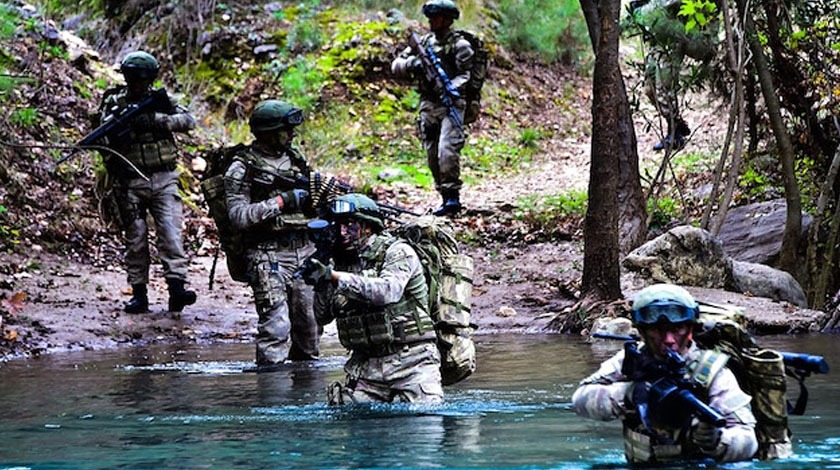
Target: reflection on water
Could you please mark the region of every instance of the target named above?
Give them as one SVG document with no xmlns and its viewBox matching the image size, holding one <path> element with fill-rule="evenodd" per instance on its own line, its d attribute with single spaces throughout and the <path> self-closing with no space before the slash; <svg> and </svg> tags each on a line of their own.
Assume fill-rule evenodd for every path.
<svg viewBox="0 0 840 470">
<path fill-rule="evenodd" d="M 462 383 L 447 388 L 446 403 L 435 405 L 360 405 L 337 408 L 325 406 L 325 385 L 343 377 L 343 352 L 337 344 L 326 344 L 325 358 L 311 363 L 287 365 L 274 372 L 253 373 L 251 345 L 162 347 L 95 353 L 76 353 L 5 364 L 0 368 L 0 468 L 66 469 L 85 468 L 366 468 L 419 467 L 624 468 L 619 422 L 604 423 L 580 419 L 570 410 L 569 400 L 578 382 L 621 344 L 586 345 L 574 336 L 478 336 L 479 372 Z M 750 468 L 830 467 L 840 465 L 840 413 L 832 392 L 840 383 L 835 373 L 808 378 L 811 399 L 806 416 L 790 418 L 797 455 L 786 461 L 749 463 Z M 765 337 L 761 343 L 779 349 L 823 355 L 831 362 L 840 348 L 831 336 Z"/>
</svg>

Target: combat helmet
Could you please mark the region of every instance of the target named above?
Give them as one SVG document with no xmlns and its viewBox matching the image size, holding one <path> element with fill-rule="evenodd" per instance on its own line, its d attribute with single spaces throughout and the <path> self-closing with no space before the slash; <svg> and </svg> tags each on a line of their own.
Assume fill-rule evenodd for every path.
<svg viewBox="0 0 840 470">
<path fill-rule="evenodd" d="M 377 204 L 371 199 L 364 195 L 356 193 L 349 193 L 337 197 L 331 202 L 330 207 L 333 216 L 338 220 L 345 218 L 352 218 L 365 221 L 381 229 L 385 228 L 383 216 Z"/>
<path fill-rule="evenodd" d="M 153 79 L 157 77 L 160 66 L 156 58 L 150 54 L 144 51 L 136 51 L 128 54 L 124 57 L 120 64 L 120 70 L 127 79 Z"/>
<path fill-rule="evenodd" d="M 689 292 L 683 288 L 672 284 L 657 284 L 646 287 L 636 294 L 632 308 L 632 321 L 635 326 L 649 326 L 658 323 L 673 323 L 696 322 L 699 316 L 699 306 Z"/>
<path fill-rule="evenodd" d="M 299 125 L 303 122 L 303 111 L 283 101 L 271 99 L 263 101 L 257 104 L 252 112 L 249 120 L 249 124 L 252 132 L 270 131 L 282 128 L 290 128 Z"/>
<path fill-rule="evenodd" d="M 427 0 L 422 7 L 422 13 L 427 17 L 434 15 L 441 15 L 449 17 L 453 19 L 458 19 L 460 15 L 460 12 L 455 3 L 451 0 Z"/>
</svg>

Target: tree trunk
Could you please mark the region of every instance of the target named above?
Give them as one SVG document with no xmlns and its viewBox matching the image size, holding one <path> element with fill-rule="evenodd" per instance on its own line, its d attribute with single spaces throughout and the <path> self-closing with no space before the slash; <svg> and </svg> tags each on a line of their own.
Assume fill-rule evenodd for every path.
<svg viewBox="0 0 840 470">
<path fill-rule="evenodd" d="M 618 123 L 618 141 L 622 150 L 618 153 L 619 162 L 618 183 L 619 236 L 620 254 L 626 254 L 643 243 L 647 233 L 647 220 L 646 203 L 639 172 L 639 161 L 637 147 L 637 143 L 632 115 L 623 78 L 621 78 L 618 85 L 620 89 L 615 90 L 619 114 Z M 598 5 L 595 0 L 581 0 L 580 4 L 586 21 L 593 50 L 597 54 L 601 33 L 601 23 Z"/>
<path fill-rule="evenodd" d="M 777 142 L 784 180 L 787 209 L 786 223 L 780 253 L 779 268 L 788 272 L 796 278 L 800 278 L 797 257 L 802 224 L 801 215 L 801 196 L 795 177 L 795 156 L 793 147 L 782 116 L 779 100 L 776 94 L 772 75 L 763 49 L 756 35 L 755 28 L 751 18 L 747 15 L 747 38 L 752 52 L 759 83 L 766 106 L 771 126 Z"/>
<path fill-rule="evenodd" d="M 583 298 L 605 300 L 618 299 L 622 297 L 620 282 L 618 218 L 619 157 L 624 147 L 620 140 L 619 132 L 622 116 L 620 109 L 622 103 L 623 79 L 620 72 L 618 50 L 620 0 L 598 0 L 597 5 L 599 30 L 598 41 L 595 53 L 595 68 L 593 84 L 591 166 L 588 194 L 589 202 L 584 224 L 584 261 L 582 285 Z"/>
</svg>

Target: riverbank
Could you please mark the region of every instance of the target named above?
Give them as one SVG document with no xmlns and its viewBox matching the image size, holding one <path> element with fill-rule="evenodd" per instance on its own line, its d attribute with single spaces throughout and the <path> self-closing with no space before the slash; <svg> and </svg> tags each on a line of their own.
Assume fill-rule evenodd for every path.
<svg viewBox="0 0 840 470">
<path fill-rule="evenodd" d="M 5 360 L 78 350 L 96 350 L 149 344 L 186 342 L 202 344 L 221 342 L 252 342 L 256 331 L 256 318 L 249 288 L 230 279 L 223 259 L 218 260 L 212 288 L 209 281 L 214 259 L 207 255 L 194 257 L 189 265 L 190 287 L 198 292 L 198 302 L 178 314 L 166 312 L 167 291 L 158 266 L 154 267 L 150 288 L 151 312 L 144 314 L 126 314 L 122 306 L 130 297 L 121 268 L 112 266 L 101 268 L 71 262 L 52 254 L 36 253 L 27 257 L 12 255 L 0 278 L 0 297 L 13 311 L 2 324 L 3 338 L 0 342 L 0 359 Z M 475 284 L 472 309 L 478 335 L 504 332 L 520 334 L 550 333 L 549 324 L 553 317 L 577 302 L 576 286 L 582 265 L 582 246 L 576 242 L 523 244 L 502 251 L 493 246 L 468 248 L 468 252 L 476 261 Z M 788 304 L 719 290 L 688 287 L 696 298 L 707 302 L 744 307 L 751 330 L 759 334 L 800 333 L 816 330 L 827 314 L 823 312 L 796 308 Z M 629 299 L 639 287 L 625 276 L 624 293 Z M 324 334 L 335 336 L 335 329 L 330 325 Z"/>
</svg>

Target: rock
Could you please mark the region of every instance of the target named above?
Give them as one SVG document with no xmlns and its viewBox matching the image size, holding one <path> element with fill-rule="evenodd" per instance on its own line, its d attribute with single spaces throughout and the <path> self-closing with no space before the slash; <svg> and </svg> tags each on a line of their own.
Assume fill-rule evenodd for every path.
<svg viewBox="0 0 840 470">
<path fill-rule="evenodd" d="M 727 255 L 736 260 L 771 265 L 778 259 L 781 246 L 786 219 L 786 204 L 784 200 L 774 200 L 739 207 L 729 210 L 718 236 Z M 802 234 L 807 233 L 813 218 L 807 214 L 803 214 L 802 223 Z"/>
<path fill-rule="evenodd" d="M 591 329 L 591 333 L 604 333 L 614 335 L 619 335 L 628 336 L 636 332 L 632 324 L 630 319 L 622 317 L 612 318 L 600 317 L 595 320 Z"/>
<path fill-rule="evenodd" d="M 517 314 L 516 310 L 510 307 L 506 306 L 502 306 L 497 310 L 496 315 L 496 316 L 503 317 L 512 317 L 517 315 Z"/>
<path fill-rule="evenodd" d="M 705 230 L 689 226 L 678 226 L 637 248 L 627 255 L 622 263 L 625 268 L 640 274 L 654 282 L 659 282 L 715 288 L 728 288 L 733 287 L 731 260 L 724 252 L 721 242 Z"/>
<path fill-rule="evenodd" d="M 785 301 L 803 308 L 808 306 L 806 296 L 800 284 L 788 273 L 762 264 L 739 261 L 733 261 L 733 274 L 736 290 L 740 292 L 768 298 L 779 301 Z"/>
</svg>

